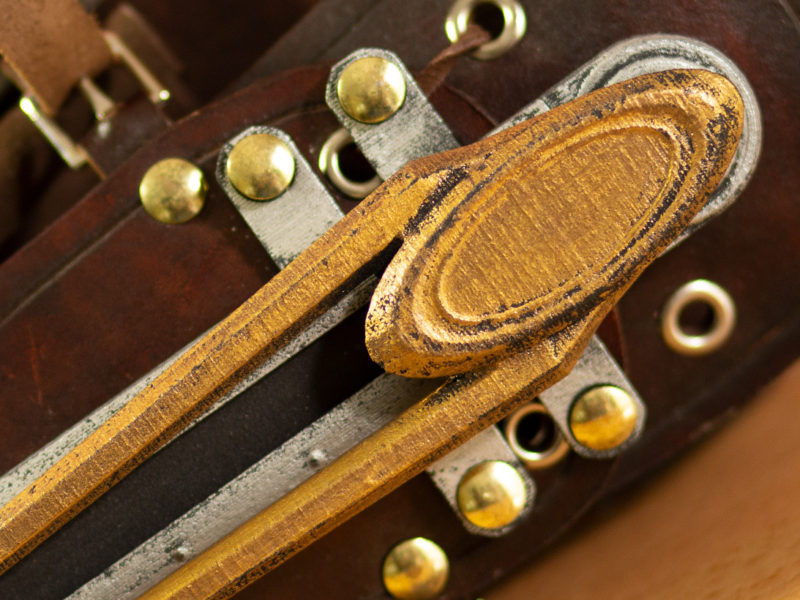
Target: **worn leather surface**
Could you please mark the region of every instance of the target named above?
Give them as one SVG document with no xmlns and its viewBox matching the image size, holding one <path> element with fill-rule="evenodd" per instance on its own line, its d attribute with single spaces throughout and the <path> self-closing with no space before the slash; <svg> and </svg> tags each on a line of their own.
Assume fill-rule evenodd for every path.
<svg viewBox="0 0 800 600">
<path fill-rule="evenodd" d="M 800 340 L 800 288 L 792 275 L 800 262 L 800 209 L 794 192 L 800 184 L 800 148 L 795 141 L 800 127 L 800 33 L 782 3 L 770 0 L 673 4 L 558 1 L 550 3 L 525 2 L 529 32 L 519 46 L 495 62 L 461 60 L 431 99 L 463 143 L 474 140 L 608 45 L 632 35 L 662 31 L 694 36 L 717 47 L 738 63 L 756 90 L 764 116 L 765 148 L 754 180 L 733 208 L 680 247 L 659 259 L 619 304 L 617 318 L 623 364 L 651 411 L 642 443 L 615 463 L 589 461 L 573 457 L 537 479 L 540 500 L 530 519 L 506 538 L 487 540 L 468 535 L 425 476 L 412 481 L 244 592 L 242 598 L 308 598 L 318 596 L 321 581 L 332 598 L 384 598 L 378 570 L 385 552 L 398 540 L 422 534 L 438 541 L 451 557 L 453 573 L 445 598 L 475 598 L 491 581 L 531 558 L 573 522 L 597 497 L 654 467 L 727 418 L 796 355 Z M 178 228 L 156 224 L 138 206 L 135 190 L 145 167 L 164 154 L 185 156 L 201 164 L 210 180 L 218 146 L 248 124 L 269 123 L 286 129 L 313 165 L 320 145 L 338 125 L 321 101 L 328 63 L 361 46 L 383 46 L 398 53 L 412 70 L 419 70 L 447 44 L 441 27 L 449 2 L 424 0 L 324 1 L 232 86 L 256 85 L 180 124 L 135 155 L 131 162 L 85 198 L 41 236 L 0 266 L 0 460 L 6 469 L 220 319 L 274 273 L 274 267 L 213 181 L 206 208 L 198 219 Z M 357 349 L 359 323 L 354 319 L 330 342 L 311 351 L 247 400 L 234 402 L 199 431 L 176 442 L 0 580 L 0 596 L 11 597 L 34 586 L 40 598 L 57 598 L 110 563 L 241 470 L 375 373 Z M 733 339 L 720 351 L 703 359 L 676 356 L 660 340 L 658 315 L 668 295 L 681 284 L 698 276 L 716 280 L 731 292 L 741 315 Z M 352 342 L 352 372 L 325 356 Z M 283 70 L 312 62 L 322 66 L 289 72 Z M 319 395 L 335 381 L 339 387 L 329 396 Z M 77 557 L 69 554 L 75 546 L 86 550 Z"/>
<path fill-rule="evenodd" d="M 94 18 L 89 15 L 78 0 L 41 0 L 29 1 L 1 0 L 0 5 L 0 53 L 23 85 L 47 114 L 55 114 L 72 89 L 81 77 L 95 75 L 104 69 L 112 60 L 111 53 Z"/>
</svg>

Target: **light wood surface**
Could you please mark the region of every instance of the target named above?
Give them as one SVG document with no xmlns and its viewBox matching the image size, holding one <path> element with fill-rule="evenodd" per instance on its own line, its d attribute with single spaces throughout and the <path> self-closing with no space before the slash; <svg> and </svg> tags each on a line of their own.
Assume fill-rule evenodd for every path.
<svg viewBox="0 0 800 600">
<path fill-rule="evenodd" d="M 532 600 L 540 598 L 567 600 L 784 600 L 800 598 L 800 400 L 800 360 L 769 386 L 733 421 L 609 511 L 577 526 L 578 531 L 523 572 L 484 596 L 488 600 Z"/>
</svg>

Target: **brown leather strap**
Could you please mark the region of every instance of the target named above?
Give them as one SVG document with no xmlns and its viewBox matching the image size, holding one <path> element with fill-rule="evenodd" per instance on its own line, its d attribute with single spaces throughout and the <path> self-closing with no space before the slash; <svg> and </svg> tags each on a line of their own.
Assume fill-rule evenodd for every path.
<svg viewBox="0 0 800 600">
<path fill-rule="evenodd" d="M 85 12 L 78 0 L 0 0 L 0 52 L 27 93 L 33 96 L 43 111 L 51 115 L 55 113 L 70 91 L 83 75 L 92 76 L 104 69 L 112 60 L 110 51 L 95 20 Z"/>
<path fill-rule="evenodd" d="M 430 96 L 444 81 L 447 76 L 457 63 L 459 58 L 491 40 L 490 34 L 484 29 L 474 23 L 470 23 L 465 33 L 454 43 L 444 49 L 421 71 L 414 76 L 426 96 Z"/>
</svg>

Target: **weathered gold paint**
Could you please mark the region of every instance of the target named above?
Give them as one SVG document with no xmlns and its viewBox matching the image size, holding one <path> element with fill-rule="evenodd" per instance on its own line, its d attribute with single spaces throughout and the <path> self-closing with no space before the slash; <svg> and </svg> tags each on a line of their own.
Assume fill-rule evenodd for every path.
<svg viewBox="0 0 800 600">
<path fill-rule="evenodd" d="M 694 126 L 692 151 L 680 160 L 689 171 L 675 197 L 642 233 L 645 242 L 632 245 L 612 268 L 586 267 L 592 278 L 577 277 L 576 284 L 606 285 L 602 293 L 572 295 L 575 304 L 549 297 L 535 317 L 547 326 L 526 345 L 508 335 L 521 333 L 515 322 L 501 323 L 496 335 L 462 335 L 456 346 L 468 356 L 457 368 L 485 367 L 480 371 L 452 380 L 247 523 L 182 567 L 143 596 L 150 599 L 227 597 L 423 470 L 428 464 L 526 402 L 569 371 L 606 313 L 644 267 L 664 249 L 699 209 L 725 172 L 738 140 L 742 110 L 740 97 L 728 80 L 704 71 L 656 73 L 605 88 L 473 145 L 410 163 L 385 183 L 183 355 L 160 376 L 38 480 L 0 510 L 0 569 L 8 568 L 175 435 L 230 388 L 357 283 L 356 273 L 401 237 L 404 245 L 385 273 L 371 307 L 366 336 L 370 352 L 392 367 L 423 373 L 432 365 L 431 356 L 404 340 L 409 316 L 431 329 L 442 326 L 442 320 L 421 298 L 400 294 L 395 301 L 385 295 L 419 254 L 425 263 L 443 260 L 441 240 L 426 246 L 429 235 L 474 191 L 476 183 L 495 187 L 520 170 L 505 168 L 527 157 L 535 164 L 542 142 L 548 147 L 574 143 L 596 120 L 597 106 L 604 107 L 608 118 L 627 107 L 663 109 L 665 136 L 689 113 Z M 586 243 L 620 249 L 623 241 L 606 239 L 599 229 L 589 239 L 561 240 L 550 256 L 538 257 L 545 264 L 556 264 L 561 253 L 580 253 Z M 540 213 L 542 236 L 568 218 L 580 218 L 592 229 L 596 214 L 553 215 Z M 651 202 L 621 183 L 619 203 Z M 402 317 L 389 338 L 381 327 L 394 313 Z M 710 120 L 724 126 L 727 136 L 711 140 Z M 522 250 L 498 241 L 497 250 L 511 254 Z M 550 270 L 537 266 L 538 276 L 548 279 Z M 443 347 L 444 361 L 452 361 L 454 354 Z M 530 218 L 511 213 L 507 219 Z M 535 277 L 533 270 L 517 276 Z"/>
<path fill-rule="evenodd" d="M 451 166 L 437 170 L 441 194 L 428 217 L 407 232 L 403 244 L 377 288 L 367 319 L 367 345 L 373 359 L 388 371 L 411 377 L 440 377 L 481 368 L 554 333 L 602 303 L 617 301 L 621 288 L 643 270 L 653 249 L 686 227 L 713 186 L 708 186 L 737 144 L 741 123 L 727 114 L 741 114 L 741 99 L 727 80 L 703 71 L 695 71 L 691 83 L 678 71 L 645 76 L 654 86 L 644 91 L 642 77 L 585 96 L 537 119 L 539 127 L 507 129 L 492 145 L 483 143 L 446 153 Z"/>
</svg>

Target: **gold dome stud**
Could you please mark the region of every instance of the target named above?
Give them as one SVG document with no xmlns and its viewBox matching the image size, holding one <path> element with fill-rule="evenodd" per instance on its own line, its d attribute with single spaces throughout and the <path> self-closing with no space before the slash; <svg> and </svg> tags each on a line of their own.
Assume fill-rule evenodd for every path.
<svg viewBox="0 0 800 600">
<path fill-rule="evenodd" d="M 383 122 L 397 112 L 403 104 L 406 94 L 406 82 L 399 67 L 387 59 L 379 57 L 365 57 L 356 60 L 344 68 L 337 83 L 337 93 L 341 106 L 348 115 L 357 121 L 373 124 Z"/>
<path fill-rule="evenodd" d="M 583 392 L 576 400 L 570 411 L 569 420 L 570 428 L 575 439 L 582 445 L 592 450 L 601 451 L 617 448 L 629 439 L 635 430 L 638 417 L 638 408 L 630 394 L 617 386 L 609 385 L 601 385 Z"/>
<path fill-rule="evenodd" d="M 265 133 L 257 133 L 243 138 L 236 143 L 228 156 L 226 163 L 226 174 L 232 185 L 242 194 L 248 198 L 261 201 L 273 199 L 285 191 L 292 182 L 295 172 L 295 160 L 289 147 L 284 141 L 273 135 Z"/>
<path fill-rule="evenodd" d="M 202 171 L 192 163 L 180 158 L 166 158 L 151 166 L 142 177 L 139 188 L 139 194 L 143 206 L 150 216 L 163 223 L 170 224 L 184 223 L 197 215 L 203 207 L 207 190 L 207 186 Z"/>
<path fill-rule="evenodd" d="M 460 481 L 457 491 L 457 502 L 462 515 L 475 526 L 487 529 L 500 529 L 510 524 L 518 518 L 527 504 L 528 492 L 524 479 L 515 467 L 503 461 L 487 461 L 470 468 Z"/>
<path fill-rule="evenodd" d="M 438 596 L 445 588 L 449 574 L 449 562 L 447 556 L 440 546 L 425 538 L 417 537 L 402 541 L 390 551 L 384 560 L 382 574 L 384 586 L 391 596 L 399 600 L 430 600 Z"/>
</svg>

